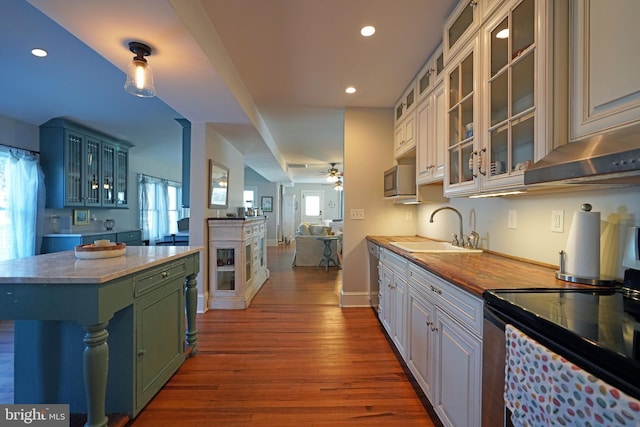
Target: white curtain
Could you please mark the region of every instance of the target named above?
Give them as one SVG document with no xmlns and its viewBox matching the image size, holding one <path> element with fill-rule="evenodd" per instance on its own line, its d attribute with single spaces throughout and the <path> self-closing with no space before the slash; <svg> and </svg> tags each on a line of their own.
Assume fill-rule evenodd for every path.
<svg viewBox="0 0 640 427">
<path fill-rule="evenodd" d="M 143 239 L 147 239 L 152 244 L 157 240 L 164 238 L 164 236 L 170 234 L 168 196 L 168 181 L 148 176 L 143 174 L 139 174 L 139 190 L 140 222 L 143 233 Z"/>
<path fill-rule="evenodd" d="M 37 158 L 30 154 L 11 150 L 5 170 L 6 186 L 8 190 L 7 199 L 7 212 L 10 225 L 8 235 L 9 259 L 19 258 L 31 256 L 40 252 L 40 248 L 42 233 L 42 219 L 44 215 L 44 177 Z"/>
</svg>

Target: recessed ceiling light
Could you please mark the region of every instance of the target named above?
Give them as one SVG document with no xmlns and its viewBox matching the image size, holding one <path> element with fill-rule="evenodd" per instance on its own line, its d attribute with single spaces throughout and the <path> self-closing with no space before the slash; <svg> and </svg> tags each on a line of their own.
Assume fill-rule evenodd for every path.
<svg viewBox="0 0 640 427">
<path fill-rule="evenodd" d="M 356 88 L 352 86 L 345 88 L 345 92 L 349 94 L 352 94 L 356 92 Z"/>
<path fill-rule="evenodd" d="M 34 56 L 39 57 L 46 57 L 48 53 L 47 52 L 46 50 L 39 48 L 33 48 L 31 52 Z"/>
<path fill-rule="evenodd" d="M 509 37 L 509 30 L 510 29 L 506 28 L 500 31 L 496 34 L 496 38 L 501 39 L 505 39 Z"/>
<path fill-rule="evenodd" d="M 365 37 L 367 37 L 372 36 L 375 32 L 376 30 L 374 26 L 364 26 L 360 31 L 361 35 Z"/>
</svg>

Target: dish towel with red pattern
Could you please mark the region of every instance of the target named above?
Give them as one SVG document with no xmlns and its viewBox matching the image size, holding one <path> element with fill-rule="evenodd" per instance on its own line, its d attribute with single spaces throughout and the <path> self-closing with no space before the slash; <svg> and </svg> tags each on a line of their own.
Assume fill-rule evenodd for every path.
<svg viewBox="0 0 640 427">
<path fill-rule="evenodd" d="M 599 426 L 631 426 L 635 427 L 640 426 L 640 402 L 590 374 L 532 339 L 516 328 L 509 324 L 505 326 L 506 344 L 505 387 L 504 397 L 506 406 L 512 413 L 511 420 L 516 427 L 570 426 L 592 427 Z"/>
</svg>

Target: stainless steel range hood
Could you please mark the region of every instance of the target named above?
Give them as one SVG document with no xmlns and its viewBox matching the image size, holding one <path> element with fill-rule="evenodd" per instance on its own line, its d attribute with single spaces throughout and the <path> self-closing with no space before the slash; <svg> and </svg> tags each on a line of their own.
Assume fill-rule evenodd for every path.
<svg viewBox="0 0 640 427">
<path fill-rule="evenodd" d="M 578 142 L 568 143 L 554 150 L 541 160 L 537 162 L 524 172 L 524 184 L 552 183 L 563 184 L 640 184 L 640 126 L 634 126 L 620 130 L 595 136 Z"/>
</svg>

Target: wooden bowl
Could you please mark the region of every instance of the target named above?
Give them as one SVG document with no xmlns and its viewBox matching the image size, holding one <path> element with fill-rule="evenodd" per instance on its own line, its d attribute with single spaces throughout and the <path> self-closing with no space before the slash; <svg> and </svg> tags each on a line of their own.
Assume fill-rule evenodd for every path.
<svg viewBox="0 0 640 427">
<path fill-rule="evenodd" d="M 75 257 L 82 259 L 98 259 L 118 257 L 124 255 L 126 251 L 126 243 L 113 243 L 112 245 L 106 246 L 96 246 L 93 244 L 79 245 L 75 247 Z"/>
</svg>

